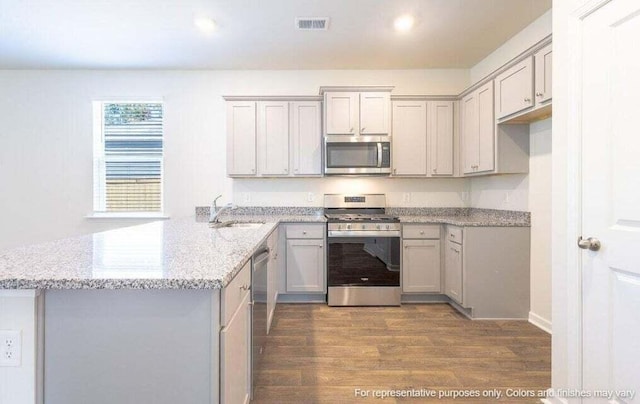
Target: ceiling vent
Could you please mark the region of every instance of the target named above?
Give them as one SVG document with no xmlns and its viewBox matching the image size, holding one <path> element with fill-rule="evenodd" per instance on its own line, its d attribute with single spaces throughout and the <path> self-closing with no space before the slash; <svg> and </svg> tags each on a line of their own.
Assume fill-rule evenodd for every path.
<svg viewBox="0 0 640 404">
<path fill-rule="evenodd" d="M 296 18 L 296 25 L 297 29 L 302 30 L 327 30 L 329 23 L 329 18 L 319 17 L 311 17 L 307 18 L 307 17 L 302 18 L 298 17 L 300 18 Z"/>
</svg>

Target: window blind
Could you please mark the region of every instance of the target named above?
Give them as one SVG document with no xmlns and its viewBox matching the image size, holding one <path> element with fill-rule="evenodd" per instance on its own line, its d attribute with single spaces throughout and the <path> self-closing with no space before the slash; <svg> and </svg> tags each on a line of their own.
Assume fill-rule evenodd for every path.
<svg viewBox="0 0 640 404">
<path fill-rule="evenodd" d="M 163 125 L 163 104 L 159 103 L 125 102 L 127 103 L 102 102 L 100 106 L 100 132 L 99 143 L 95 149 L 96 159 L 94 201 L 96 211 L 113 212 L 160 212 L 162 208 Z"/>
</svg>

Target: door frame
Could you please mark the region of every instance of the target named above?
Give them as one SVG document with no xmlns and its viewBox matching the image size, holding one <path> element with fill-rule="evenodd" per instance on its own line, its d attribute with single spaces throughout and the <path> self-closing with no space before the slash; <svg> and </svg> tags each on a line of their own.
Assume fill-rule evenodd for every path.
<svg viewBox="0 0 640 404">
<path fill-rule="evenodd" d="M 561 176 L 553 187 L 553 208 L 552 243 L 558 251 L 553 252 L 552 299 L 553 336 L 552 343 L 552 388 L 557 389 L 574 389 L 581 390 L 583 386 L 582 373 L 583 348 L 582 341 L 582 251 L 576 245 L 577 239 L 582 233 L 582 100 L 583 88 L 582 69 L 583 23 L 586 18 L 613 0 L 575 0 L 573 4 L 580 6 L 568 9 L 568 15 L 558 18 L 566 18 L 567 30 L 564 41 L 554 41 L 554 52 L 557 56 L 564 54 L 565 66 L 555 64 L 559 58 L 554 56 L 554 77 L 564 77 L 564 74 L 556 74 L 556 68 L 561 69 L 566 68 L 567 86 L 565 90 L 566 100 L 557 108 L 561 114 L 556 114 L 558 126 L 554 125 L 554 131 L 557 135 L 553 143 L 554 165 L 559 166 Z M 554 88 L 554 103 L 559 104 L 557 94 Z M 549 402 L 564 402 L 550 397 Z M 560 137 L 564 129 L 567 136 Z M 562 172 L 563 165 L 565 170 L 563 177 Z"/>
</svg>

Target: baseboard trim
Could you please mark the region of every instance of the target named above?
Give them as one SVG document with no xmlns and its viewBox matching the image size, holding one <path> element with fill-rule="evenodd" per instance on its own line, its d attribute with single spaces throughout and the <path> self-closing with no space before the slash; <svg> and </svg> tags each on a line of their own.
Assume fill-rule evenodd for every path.
<svg viewBox="0 0 640 404">
<path fill-rule="evenodd" d="M 529 317 L 528 321 L 532 324 L 546 332 L 550 334 L 552 334 L 552 322 L 532 312 L 529 312 Z"/>
</svg>

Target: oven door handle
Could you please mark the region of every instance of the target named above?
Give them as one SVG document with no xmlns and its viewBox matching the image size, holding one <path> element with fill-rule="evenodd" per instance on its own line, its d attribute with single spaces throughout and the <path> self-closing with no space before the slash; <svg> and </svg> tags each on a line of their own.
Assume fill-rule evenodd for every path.
<svg viewBox="0 0 640 404">
<path fill-rule="evenodd" d="M 377 147 L 377 166 L 378 168 L 382 168 L 383 156 L 383 150 L 381 141 L 376 143 Z"/>
<path fill-rule="evenodd" d="M 369 230 L 371 231 L 345 230 L 328 230 L 328 238 L 337 237 L 357 237 L 361 238 L 365 237 L 390 238 L 400 238 L 401 234 L 400 230 L 395 231 L 391 230 L 381 231 Z"/>
</svg>

